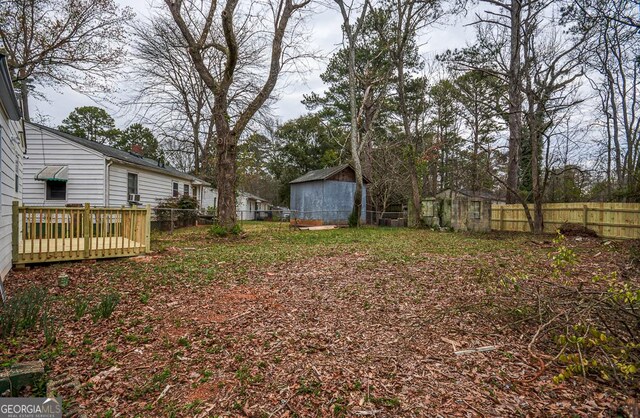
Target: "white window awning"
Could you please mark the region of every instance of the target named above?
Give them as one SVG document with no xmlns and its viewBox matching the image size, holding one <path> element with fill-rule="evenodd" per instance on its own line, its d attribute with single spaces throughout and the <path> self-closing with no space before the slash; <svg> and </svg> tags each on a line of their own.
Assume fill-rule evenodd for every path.
<svg viewBox="0 0 640 418">
<path fill-rule="evenodd" d="M 41 181 L 59 181 L 64 182 L 68 181 L 68 166 L 45 166 L 41 171 L 36 174 L 35 179 Z"/>
</svg>

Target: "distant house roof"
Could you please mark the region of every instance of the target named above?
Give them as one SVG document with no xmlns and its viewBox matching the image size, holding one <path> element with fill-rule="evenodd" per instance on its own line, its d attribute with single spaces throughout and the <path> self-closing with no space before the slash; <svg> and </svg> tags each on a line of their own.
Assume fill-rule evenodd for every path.
<svg viewBox="0 0 640 418">
<path fill-rule="evenodd" d="M 29 122 L 32 125 L 36 127 L 62 137 L 75 143 L 98 152 L 106 156 L 128 164 L 136 165 L 149 170 L 162 173 L 194 182 L 205 185 L 209 185 L 209 183 L 194 176 L 180 171 L 167 164 L 161 163 L 155 160 L 93 141 L 75 136 L 64 132 L 35 123 Z"/>
<path fill-rule="evenodd" d="M 243 196 L 249 199 L 255 200 L 260 202 L 264 202 L 268 203 L 269 202 L 265 199 L 256 195 L 246 192 L 240 191 L 239 193 Z"/>
<path fill-rule="evenodd" d="M 4 54 L 0 53 L 0 102 L 11 120 L 20 120 L 22 113 L 16 97 L 8 67 L 6 57 Z"/>
<path fill-rule="evenodd" d="M 290 184 L 318 181 L 326 180 L 348 168 L 355 171 L 350 164 L 341 164 L 343 165 L 316 170 L 310 171 L 302 176 L 297 178 L 290 182 Z M 363 176 L 364 183 L 369 183 L 369 180 Z"/>
<path fill-rule="evenodd" d="M 449 189 L 444 189 L 437 193 L 438 196 L 449 191 L 463 195 L 469 197 L 482 198 L 480 199 L 499 201 L 506 200 L 489 191 L 484 190 L 474 191 L 466 189 L 457 189 L 447 188 Z"/>
</svg>

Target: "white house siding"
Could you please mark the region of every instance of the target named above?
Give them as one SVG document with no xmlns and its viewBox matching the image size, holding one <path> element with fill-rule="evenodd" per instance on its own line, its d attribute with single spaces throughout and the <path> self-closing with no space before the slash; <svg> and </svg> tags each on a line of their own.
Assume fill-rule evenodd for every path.
<svg viewBox="0 0 640 418">
<path fill-rule="evenodd" d="M 242 193 L 241 192 L 237 198 L 236 207 L 237 205 L 237 219 L 244 220 L 256 220 L 256 211 L 265 211 L 269 209 L 269 204 L 264 201 L 257 202 L 254 198 L 248 196 Z"/>
<path fill-rule="evenodd" d="M 23 148 L 21 142 L 19 131 L 21 131 L 21 122 L 9 120 L 1 106 L 0 108 L 0 160 L 1 164 L 0 173 L 0 280 L 3 280 L 5 276 L 10 269 L 12 264 L 12 204 L 14 200 L 21 201 L 22 195 Z M 16 173 L 18 176 L 18 190 L 16 191 L 15 183 Z"/>
<path fill-rule="evenodd" d="M 217 189 L 205 186 L 202 186 L 202 199 L 200 203 L 200 206 L 203 211 L 205 211 L 209 208 L 216 208 L 218 203 L 218 194 Z"/>
<path fill-rule="evenodd" d="M 26 123 L 27 154 L 28 158 L 24 165 L 24 186 L 23 201 L 25 205 L 46 206 L 64 206 L 68 204 L 78 204 L 89 203 L 93 206 L 104 206 L 104 193 L 105 159 L 103 155 L 95 151 L 88 149 L 56 135 L 50 132 Z M 67 198 L 65 201 L 59 200 L 46 200 L 46 183 L 35 179 L 36 174 L 46 166 L 54 166 L 52 165 L 68 166 Z"/>
<path fill-rule="evenodd" d="M 255 219 L 255 201 L 250 199 L 246 196 L 242 194 L 238 194 L 236 203 L 237 209 L 237 213 L 236 215 L 238 220 L 251 220 Z"/>
<path fill-rule="evenodd" d="M 192 194 L 191 181 L 166 174 L 156 172 L 132 165 L 126 165 L 115 162 L 108 168 L 109 182 L 109 206 L 117 206 L 128 205 L 128 197 L 127 193 L 128 181 L 128 173 L 133 173 L 138 174 L 138 193 L 140 196 L 140 204 L 143 205 L 149 204 L 153 207 L 157 206 L 160 200 L 173 197 L 173 183 L 177 181 L 179 194 L 183 194 L 185 184 L 189 185 L 189 193 Z"/>
</svg>

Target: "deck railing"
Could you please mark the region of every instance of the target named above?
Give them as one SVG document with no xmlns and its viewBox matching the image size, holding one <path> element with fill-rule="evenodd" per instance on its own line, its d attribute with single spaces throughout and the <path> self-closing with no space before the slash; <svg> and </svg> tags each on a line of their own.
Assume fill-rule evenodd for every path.
<svg viewBox="0 0 640 418">
<path fill-rule="evenodd" d="M 17 265 L 31 263 L 131 256 L 147 252 L 150 248 L 150 227 L 151 211 L 150 206 L 143 208 L 134 207 L 128 208 L 96 208 L 86 204 L 82 207 L 48 207 L 20 206 L 18 202 L 13 203 L 12 241 L 13 262 Z"/>
</svg>

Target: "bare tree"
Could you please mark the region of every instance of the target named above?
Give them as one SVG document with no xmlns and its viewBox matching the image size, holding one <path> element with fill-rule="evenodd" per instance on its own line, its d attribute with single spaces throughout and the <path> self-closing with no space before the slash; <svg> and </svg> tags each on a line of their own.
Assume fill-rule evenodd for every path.
<svg viewBox="0 0 640 418">
<path fill-rule="evenodd" d="M 405 140 L 409 147 L 408 158 L 409 177 L 411 185 L 411 200 L 413 219 L 409 219 L 409 224 L 416 227 L 419 223 L 419 218 L 421 202 L 421 184 L 418 171 L 418 164 L 422 156 L 419 149 L 422 137 L 414 128 L 419 126 L 420 113 L 411 108 L 411 95 L 407 90 L 412 75 L 410 71 L 416 68 L 407 68 L 408 60 L 416 46 L 416 36 L 423 30 L 436 22 L 446 15 L 439 0 L 429 0 L 425 1 L 415 0 L 397 0 L 387 2 L 386 7 L 392 15 L 393 22 L 391 30 L 388 34 L 388 40 L 392 62 L 395 67 L 395 75 L 398 112 L 400 116 Z"/>
<path fill-rule="evenodd" d="M 219 196 L 218 221 L 224 228 L 231 229 L 236 223 L 237 144 L 240 137 L 251 120 L 271 96 L 283 68 L 300 57 L 295 46 L 297 30 L 301 28 L 295 17 L 301 17 L 299 11 L 311 1 L 307 0 L 296 3 L 292 0 L 275 0 L 262 3 L 255 2 L 239 4 L 239 0 L 229 0 L 222 5 L 216 1 L 205 2 L 186 0 L 164 0 L 186 43 L 190 58 L 199 76 L 213 95 L 212 117 L 216 133 L 217 184 Z M 234 118 L 230 113 L 232 88 L 238 81 L 239 63 L 248 46 L 239 42 L 238 34 L 239 28 L 244 28 L 251 33 L 252 51 L 258 51 L 260 59 L 266 55 L 267 63 L 253 68 L 254 78 L 249 85 L 239 88 L 237 92 L 250 91 L 247 103 Z M 220 65 L 210 62 L 206 55 L 213 49 L 223 56 Z M 266 72 L 266 77 L 260 77 Z"/>
<path fill-rule="evenodd" d="M 529 7 L 524 21 L 525 25 L 523 33 L 523 89 L 526 99 L 525 115 L 526 123 L 526 135 L 531 151 L 532 198 L 534 203 L 534 220 L 528 215 L 531 230 L 536 233 L 543 233 L 543 220 L 542 205 L 545 185 L 541 169 L 541 159 L 544 138 L 550 128 L 559 122 L 558 114 L 580 102 L 575 93 L 577 87 L 576 83 L 583 75 L 583 55 L 580 50 L 586 40 L 586 35 L 573 39 L 563 36 L 563 30 L 554 18 L 556 10 L 546 6 L 541 8 Z M 542 16 L 547 11 L 548 16 Z"/>
<path fill-rule="evenodd" d="M 626 200 L 640 200 L 640 187 L 638 173 L 640 166 L 640 63 L 637 58 L 640 54 L 640 33 L 637 28 L 624 19 L 624 15 L 631 15 L 634 8 L 631 3 L 623 0 L 603 1 L 583 1 L 575 2 L 572 16 L 580 34 L 588 33 L 592 60 L 588 60 L 589 79 L 599 98 L 599 110 L 605 121 L 604 130 L 607 143 L 605 145 L 607 156 L 607 182 L 611 199 L 613 183 L 617 197 Z"/>
<path fill-rule="evenodd" d="M 161 16 L 156 16 L 147 23 L 138 23 L 132 27 L 135 41 L 133 54 L 137 62 L 132 71 L 135 78 L 139 82 L 133 87 L 137 90 L 132 101 L 135 105 L 139 106 L 143 117 L 152 124 L 163 140 L 163 144 L 174 164 L 208 178 L 213 177 L 215 139 L 214 126 L 211 120 L 213 101 L 213 95 L 202 80 L 192 64 L 183 38 L 172 19 Z"/>
<path fill-rule="evenodd" d="M 361 158 L 362 149 L 366 141 L 361 139 L 358 120 L 362 112 L 366 111 L 367 103 L 372 101 L 370 88 L 366 89 L 360 111 L 357 101 L 357 91 L 358 81 L 356 71 L 356 51 L 358 39 L 364 27 L 365 19 L 370 8 L 369 0 L 364 0 L 363 4 L 359 5 L 354 0 L 348 3 L 344 0 L 334 0 L 342 16 L 343 43 L 347 57 L 348 80 L 350 119 L 350 141 L 351 155 L 356 177 L 356 187 L 354 195 L 354 201 L 350 223 L 358 226 L 361 222 L 361 217 L 363 189 L 363 174 Z M 372 108 L 371 102 L 368 107 Z"/>
<path fill-rule="evenodd" d="M 119 8 L 113 0 L 9 0 L 0 2 L 0 40 L 8 55 L 8 62 L 14 83 L 20 88 L 25 119 L 29 120 L 28 96 L 35 85 L 65 85 L 80 91 L 96 87 L 105 88 L 108 78 L 122 61 L 126 51 L 122 44 L 125 38 L 125 24 L 134 17 L 131 8 Z"/>
</svg>

